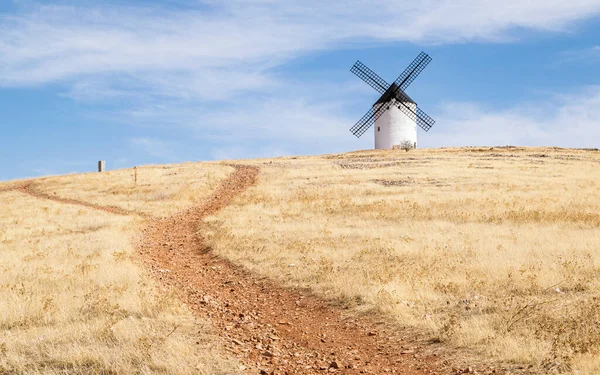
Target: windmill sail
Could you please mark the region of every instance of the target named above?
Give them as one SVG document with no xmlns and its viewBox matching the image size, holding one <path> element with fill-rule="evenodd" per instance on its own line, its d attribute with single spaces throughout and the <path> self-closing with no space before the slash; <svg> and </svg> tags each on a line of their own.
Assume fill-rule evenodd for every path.
<svg viewBox="0 0 600 375">
<path fill-rule="evenodd" d="M 358 138 L 363 135 L 370 126 L 374 125 L 375 118 L 374 120 L 375 111 L 373 107 L 349 130 Z"/>
<path fill-rule="evenodd" d="M 392 104 L 397 107 L 405 114 L 419 125 L 423 130 L 427 131 L 434 125 L 435 121 L 419 108 L 417 108 L 416 104 L 404 91 L 416 78 L 432 60 L 430 56 L 422 51 L 417 57 L 397 79 L 392 85 L 390 85 L 365 65 L 358 60 L 351 69 L 352 72 L 372 87 L 382 95 L 375 105 L 349 130 L 357 137 L 361 137 Z"/>
<path fill-rule="evenodd" d="M 410 118 L 418 124 L 423 130 L 427 131 L 435 124 L 435 120 L 434 120 L 423 111 L 419 108 L 415 106 L 415 110 L 406 104 L 411 102 L 410 101 L 403 92 L 398 92 L 398 95 L 392 99 L 393 104 L 397 107 Z"/>
<path fill-rule="evenodd" d="M 356 75 L 372 87 L 381 94 L 384 94 L 390 85 L 384 80 L 366 66 L 359 61 L 357 61 L 351 69 L 350 71 Z"/>
<path fill-rule="evenodd" d="M 430 62 L 432 60 L 430 56 L 423 52 L 421 52 L 397 79 L 394 83 L 396 83 L 401 90 L 406 90 L 408 87 L 425 68 Z"/>
</svg>

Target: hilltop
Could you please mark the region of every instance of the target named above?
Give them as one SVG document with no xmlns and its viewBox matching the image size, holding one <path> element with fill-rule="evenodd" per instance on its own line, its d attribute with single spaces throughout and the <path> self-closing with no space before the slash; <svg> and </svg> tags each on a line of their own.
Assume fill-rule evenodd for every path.
<svg viewBox="0 0 600 375">
<path fill-rule="evenodd" d="M 600 299 L 600 252 L 600 153 L 596 150 L 507 147 L 472 147 L 427 150 L 361 151 L 344 154 L 137 167 L 137 177 L 132 169 L 0 183 L 0 254 L 2 258 L 0 286 L 0 350 L 0 371 L 22 373 L 274 373 L 453 373 L 470 370 L 486 373 L 600 372 Z"/>
</svg>

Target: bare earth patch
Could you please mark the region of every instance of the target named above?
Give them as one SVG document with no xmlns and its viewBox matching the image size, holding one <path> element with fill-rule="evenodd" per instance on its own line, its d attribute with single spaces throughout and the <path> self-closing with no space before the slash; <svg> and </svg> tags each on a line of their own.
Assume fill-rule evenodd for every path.
<svg viewBox="0 0 600 375">
<path fill-rule="evenodd" d="M 255 276 L 221 258 L 215 257 L 205 243 L 196 239 L 199 220 L 226 206 L 235 196 L 254 184 L 258 173 L 258 168 L 242 166 L 224 182 L 207 203 L 167 219 L 155 220 L 144 230 L 145 236 L 140 248 L 156 277 L 180 291 L 182 296 L 201 315 L 210 317 L 224 343 L 244 364 L 249 373 L 282 374 L 321 374 L 326 371 L 348 374 L 379 374 L 384 372 L 410 374 L 430 373 L 429 363 L 438 361 L 432 352 L 424 353 L 414 332 L 403 332 L 405 336 L 401 337 L 383 321 L 356 317 L 344 317 L 340 311 L 314 296 L 308 291 L 283 289 L 269 281 Z"/>
</svg>

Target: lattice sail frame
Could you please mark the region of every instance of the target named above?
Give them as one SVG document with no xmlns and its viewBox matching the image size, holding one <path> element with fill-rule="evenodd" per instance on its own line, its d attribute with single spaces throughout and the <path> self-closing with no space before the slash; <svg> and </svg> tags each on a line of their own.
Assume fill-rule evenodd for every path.
<svg viewBox="0 0 600 375">
<path fill-rule="evenodd" d="M 415 110 L 404 104 L 411 101 L 404 92 L 404 91 L 424 69 L 431 62 L 432 58 L 422 51 L 417 57 L 394 82 L 396 86 L 395 90 L 390 93 L 391 100 L 389 105 L 383 104 L 376 108 L 371 108 L 350 130 L 355 136 L 360 137 L 368 130 L 390 105 L 394 105 L 420 126 L 423 130 L 428 131 L 435 124 L 434 120 L 419 108 Z M 390 87 L 390 85 L 365 65 L 358 60 L 351 69 L 352 72 L 372 87 L 382 95 L 386 93 Z"/>
<path fill-rule="evenodd" d="M 384 80 L 366 66 L 359 61 L 357 61 L 351 69 L 350 71 L 356 75 L 372 87 L 381 94 L 383 94 L 386 92 L 390 85 Z"/>
<path fill-rule="evenodd" d="M 406 90 L 410 85 L 432 60 L 430 56 L 423 52 L 421 52 L 397 79 L 394 83 L 398 85 L 401 90 Z"/>
</svg>

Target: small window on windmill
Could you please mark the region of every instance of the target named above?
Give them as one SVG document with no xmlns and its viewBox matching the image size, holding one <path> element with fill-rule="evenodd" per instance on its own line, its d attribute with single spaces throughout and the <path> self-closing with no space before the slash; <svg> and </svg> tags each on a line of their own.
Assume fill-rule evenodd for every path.
<svg viewBox="0 0 600 375">
<path fill-rule="evenodd" d="M 378 133 L 380 131 L 380 127 L 378 127 L 377 129 Z"/>
</svg>

